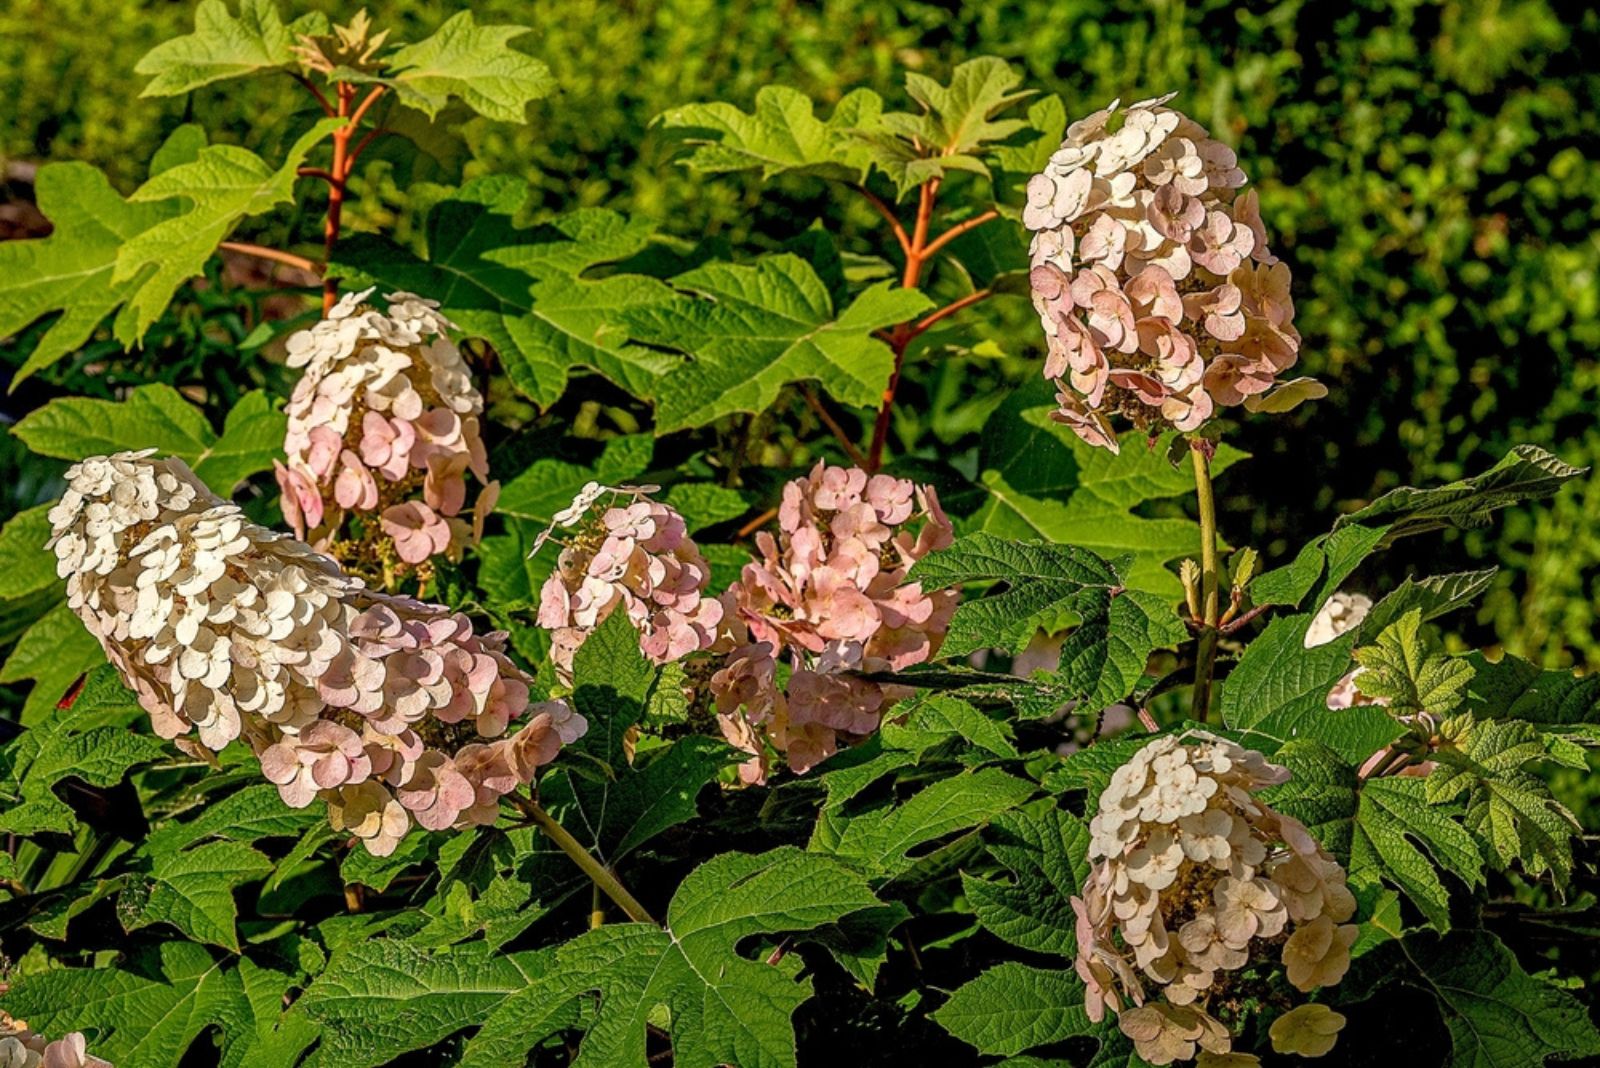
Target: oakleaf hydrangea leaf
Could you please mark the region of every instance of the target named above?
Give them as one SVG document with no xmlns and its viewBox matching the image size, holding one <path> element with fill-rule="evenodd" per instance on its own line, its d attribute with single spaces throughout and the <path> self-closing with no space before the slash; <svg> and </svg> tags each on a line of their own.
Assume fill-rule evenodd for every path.
<svg viewBox="0 0 1600 1068">
<path fill-rule="evenodd" d="M 856 89 L 842 98 L 827 121 L 815 117 L 811 100 L 794 88 L 772 85 L 758 90 L 752 112 L 745 112 L 731 104 L 718 102 L 680 107 L 666 111 L 654 121 L 674 145 L 687 168 L 706 175 L 760 168 L 763 180 L 782 173 L 802 173 L 853 181 L 864 179 L 869 162 L 867 148 L 850 135 L 852 130 L 877 128 L 883 100 L 871 90 Z"/>
<path fill-rule="evenodd" d="M 1489 471 L 1435 488 L 1421 489 L 1403 487 L 1392 490 L 1362 509 L 1339 518 L 1334 530 L 1352 524 L 1389 527 L 1387 540 L 1449 526 L 1468 528 L 1486 526 L 1491 512 L 1509 505 L 1551 496 L 1567 482 L 1582 476 L 1587 471 L 1567 464 L 1535 445 L 1517 445 Z"/>
<path fill-rule="evenodd" d="M 1413 608 L 1383 630 L 1373 645 L 1355 649 L 1354 657 L 1366 669 L 1356 677 L 1357 688 L 1366 696 L 1385 699 L 1392 715 L 1408 715 L 1425 712 L 1439 719 L 1459 706 L 1465 697 L 1474 670 L 1466 660 L 1432 653 L 1421 631 L 1421 608 Z"/>
<path fill-rule="evenodd" d="M 52 555 L 40 550 L 51 535 L 52 526 L 48 518 L 52 502 L 18 512 L 0 528 L 0 600 L 14 599 L 49 588 L 58 580 Z"/>
<path fill-rule="evenodd" d="M 160 43 L 137 62 L 134 72 L 152 78 L 140 95 L 150 97 L 179 95 L 218 81 L 261 72 L 289 68 L 297 63 L 292 49 L 300 36 L 327 34 L 328 22 L 322 14 L 308 14 L 285 27 L 274 0 L 239 0 L 239 15 L 233 15 L 224 0 L 203 0 L 195 10 L 195 32 Z"/>
<path fill-rule="evenodd" d="M 21 723 L 31 726 L 47 717 L 79 676 L 106 659 L 99 644 L 62 600 L 57 602 L 30 624 L 17 641 L 0 670 L 0 684 L 34 680 L 35 684 L 22 710 Z M 1 821 L 11 814 L 0 815 Z"/>
<path fill-rule="evenodd" d="M 248 1027 L 253 1014 L 244 995 L 239 972 L 196 943 L 175 940 L 162 943 L 157 949 L 140 952 L 124 966 L 50 970 L 22 978 L 0 1001 L 0 1007 L 45 1034 L 58 1035 L 81 1029 L 93 1035 L 93 1053 L 123 1068 L 168 1068 L 179 1063 L 201 1033 L 219 1027 L 228 1035 Z"/>
<path fill-rule="evenodd" d="M 1008 1055 L 1073 1037 L 1099 1033 L 1103 1026 L 1091 1023 L 1084 1008 L 1082 984 L 1070 970 L 1048 970 L 1008 961 L 990 969 L 954 991 L 946 1003 L 933 1013 L 933 1019 L 955 1036 L 984 1053 Z"/>
<path fill-rule="evenodd" d="M 0 750 L 0 831 L 29 836 L 43 831 L 73 833 L 80 823 L 56 790 L 66 779 L 76 779 L 98 787 L 115 786 L 133 768 L 169 757 L 169 747 L 158 738 L 115 727 L 97 727 L 80 733 L 69 729 L 70 719 L 59 717 L 26 731 Z"/>
<path fill-rule="evenodd" d="M 432 117 L 437 116 L 452 96 L 460 99 L 480 114 L 496 120 L 519 123 L 524 120 L 526 104 L 551 94 L 557 86 L 545 63 L 509 47 L 509 42 L 533 31 L 528 27 L 512 25 L 478 25 L 471 11 L 462 11 L 448 20 L 429 38 L 400 48 L 385 60 L 390 73 L 380 80 L 393 87 L 405 102 Z"/>
<path fill-rule="evenodd" d="M 893 370 L 892 351 L 873 332 L 909 320 L 932 306 L 923 293 L 880 282 L 861 293 L 843 311 L 836 311 L 832 296 L 812 265 L 791 254 L 764 257 L 752 266 L 715 262 L 674 277 L 671 284 L 682 292 L 672 303 L 630 309 L 626 316 L 632 336 L 639 341 L 676 349 L 693 357 L 662 380 L 657 409 L 658 433 L 704 425 L 733 412 L 759 413 L 771 405 L 784 385 L 799 381 L 814 381 L 845 405 L 876 406 Z"/>
<path fill-rule="evenodd" d="M 1069 619 L 1077 623 L 1063 644 L 1056 681 L 1070 688 L 1091 709 L 1103 708 L 1131 692 L 1153 651 L 1181 644 L 1187 635 L 1173 608 L 1159 597 L 1124 588 L 1115 568 L 1081 547 L 1012 541 L 977 532 L 917 562 L 908 576 L 931 590 L 974 581 L 1001 581 L 1008 586 L 1002 594 L 963 601 L 953 618 L 940 656 L 956 658 L 987 647 L 1019 652 L 1033 635 Z"/>
<path fill-rule="evenodd" d="M 1371 887 L 1380 880 L 1396 887 L 1416 904 L 1430 924 L 1442 931 L 1450 929 L 1449 894 L 1436 869 L 1442 868 L 1470 887 L 1483 883 L 1483 858 L 1471 834 L 1444 808 L 1428 804 L 1425 782 L 1416 778 L 1387 777 L 1370 780 L 1362 786 L 1352 840 L 1349 877 L 1352 888 Z"/>
<path fill-rule="evenodd" d="M 595 993 L 599 1002 L 584 1020 L 585 1034 L 573 1068 L 647 1068 L 646 1025 L 665 1026 L 673 1042 L 673 1063 L 681 1068 L 713 1068 L 734 1063 L 742 1068 L 791 1068 L 796 1064 L 792 1014 L 811 994 L 811 979 L 800 977 L 802 964 L 795 954 L 751 959 L 734 950 L 755 936 L 809 931 L 882 906 L 861 877 L 836 860 L 786 847 L 761 854 L 726 853 L 705 863 L 684 879 L 668 908 L 666 930 L 639 923 L 608 924 L 557 947 L 551 971 L 506 1001 L 467 1046 L 462 1068 L 486 1068 L 514 1063 L 543 1038 L 569 1023 L 560 1010 Z"/>
<path fill-rule="evenodd" d="M 77 397 L 58 398 L 31 412 L 12 431 L 35 453 L 74 461 L 87 456 L 148 448 L 183 459 L 218 495 L 228 496 L 240 482 L 251 475 L 271 469 L 273 459 L 281 453 L 286 418 L 261 390 L 245 394 L 228 414 L 220 437 L 211 429 L 202 413 L 176 390 L 166 384 L 149 384 L 133 388 L 122 401 Z"/>
<path fill-rule="evenodd" d="M 590 367 L 637 396 L 654 397 L 660 376 L 683 361 L 679 357 L 631 344 L 621 315 L 629 309 L 674 301 L 676 295 L 660 280 L 636 274 L 613 273 L 597 279 L 587 275 L 641 252 L 651 239 L 652 227 L 601 209 L 581 209 L 533 229 L 519 227 L 516 219 L 530 196 L 528 183 L 505 175 L 475 179 L 431 209 L 425 227 L 426 255 L 421 256 L 383 237 L 356 234 L 336 246 L 331 269 L 350 287 L 371 285 L 429 294 L 466 334 L 483 337 L 494 345 L 514 386 L 543 408 L 560 399 L 573 368 Z"/>
<path fill-rule="evenodd" d="M 203 147 L 196 158 L 155 175 L 130 197 L 132 202 L 149 203 L 181 198 L 185 203 L 178 213 L 130 237 L 119 250 L 111 281 L 115 285 L 141 279 L 127 300 L 128 315 L 117 318 L 118 339 L 131 344 L 161 315 L 181 282 L 203 271 L 204 265 L 240 219 L 292 201 L 297 169 L 311 149 L 338 125 L 339 120 L 326 119 L 314 125 L 292 145 L 283 163 L 276 169 L 250 151 L 230 144 Z"/>
<path fill-rule="evenodd" d="M 1600 1035 L 1582 1002 L 1572 994 L 1525 972 L 1511 951 L 1492 933 L 1480 930 L 1455 932 L 1439 937 L 1423 934 L 1392 942 L 1373 965 L 1432 995 L 1437 1001 L 1450 1036 L 1453 1068 L 1537 1068 L 1558 1057 L 1557 1063 L 1600 1055 Z"/>
<path fill-rule="evenodd" d="M 1547 728 L 1556 729 L 1600 723 L 1600 673 L 1576 674 L 1569 670 L 1544 669 L 1517 656 L 1506 654 L 1496 661 L 1491 661 L 1481 653 L 1473 652 L 1464 657 L 1475 670 L 1468 689 L 1468 707 L 1479 716 L 1525 720 Z"/>
<path fill-rule="evenodd" d="M 53 224 L 53 232 L 44 238 L 0 242 L 0 275 L 9 280 L 0 290 L 0 337 L 12 335 L 44 315 L 61 311 L 13 378 L 12 386 L 83 345 L 104 318 L 124 305 L 143 283 L 143 274 L 112 280 L 121 246 L 178 212 L 173 203 L 138 203 L 124 200 L 100 171 L 80 162 L 47 164 L 39 169 L 35 189 L 39 209 Z M 118 336 L 133 335 L 132 312 L 125 308 L 119 316 Z"/>
<path fill-rule="evenodd" d="M 147 881 L 136 878 L 132 885 L 124 890 L 119 901 L 119 914 L 126 929 L 132 931 L 157 923 L 168 923 L 194 941 L 216 945 L 238 952 L 240 947 L 235 925 L 237 914 L 233 893 L 238 886 L 264 878 L 273 865 L 265 856 L 248 846 L 229 842 L 210 842 L 191 850 L 157 855 Z"/>
<path fill-rule="evenodd" d="M 1581 829 L 1573 815 L 1553 797 L 1546 781 L 1526 767 L 1548 759 L 1545 741 L 1534 724 L 1515 720 L 1477 720 L 1466 714 L 1446 721 L 1439 730 L 1444 743 L 1431 753 L 1438 766 L 1426 779 L 1427 799 L 1434 803 L 1459 801 L 1465 808 L 1464 822 L 1502 869 L 1519 860 L 1526 871 L 1536 876 L 1549 871 L 1560 886 L 1569 880 L 1573 865 L 1571 837 Z"/>
<path fill-rule="evenodd" d="M 1078 892 L 1088 873 L 1086 854 L 1089 838 L 1087 827 L 1081 819 L 1053 806 L 1026 808 L 997 816 L 984 834 L 990 855 L 1013 874 L 1009 881 L 962 873 L 962 887 L 980 923 L 993 934 L 1024 949 L 1070 957 L 1076 953 L 1075 918 L 1068 899 Z"/>
</svg>

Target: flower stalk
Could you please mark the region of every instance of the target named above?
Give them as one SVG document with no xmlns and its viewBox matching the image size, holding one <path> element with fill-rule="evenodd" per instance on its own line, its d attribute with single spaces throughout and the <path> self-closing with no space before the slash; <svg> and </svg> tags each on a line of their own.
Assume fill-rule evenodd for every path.
<svg viewBox="0 0 1600 1068">
<path fill-rule="evenodd" d="M 591 854 L 532 797 L 526 800 L 516 799 L 517 807 L 559 848 L 570 857 L 598 889 L 606 893 L 633 921 L 661 926 L 615 876 Z"/>
<path fill-rule="evenodd" d="M 1192 717 L 1201 722 L 1210 722 L 1210 701 L 1219 630 L 1219 585 L 1216 517 L 1210 470 L 1210 459 L 1215 445 L 1205 439 L 1195 438 L 1190 441 L 1199 507 L 1201 534 L 1200 592 L 1202 613 L 1197 651 L 1192 706 Z"/>
</svg>

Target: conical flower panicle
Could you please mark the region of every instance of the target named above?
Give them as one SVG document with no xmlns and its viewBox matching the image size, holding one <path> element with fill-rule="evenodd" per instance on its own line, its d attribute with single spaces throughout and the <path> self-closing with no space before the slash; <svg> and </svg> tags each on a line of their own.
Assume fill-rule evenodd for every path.
<svg viewBox="0 0 1600 1068">
<path fill-rule="evenodd" d="M 562 679 L 570 683 L 574 654 L 591 633 L 615 611 L 622 610 L 639 633 L 641 650 L 653 663 L 664 664 L 710 647 L 723 614 L 721 602 L 704 596 L 711 569 L 688 532 L 684 518 L 672 508 L 649 497 L 656 487 L 607 487 L 591 482 L 538 540 L 535 553 L 559 526 L 571 535 L 560 550 L 555 569 L 541 588 L 538 623 L 552 632 L 552 658 Z"/>
<path fill-rule="evenodd" d="M 494 822 L 500 797 L 531 781 L 537 769 L 585 731 L 586 723 L 562 702 L 529 703 L 529 678 L 504 655 L 504 634 L 476 634 L 467 617 L 414 599 L 375 593 L 303 543 L 254 524 L 235 506 L 215 498 L 181 461 L 152 459 L 148 452 L 89 458 L 67 471 L 68 490 L 50 514 L 58 572 L 67 582 L 68 601 L 149 712 L 157 734 L 170 739 L 193 731 L 211 751 L 241 737 L 258 757 L 264 774 L 293 808 L 325 801 L 334 827 L 359 837 L 373 854 L 389 854 L 414 823 L 430 830 Z"/>
<path fill-rule="evenodd" d="M 1195 1057 L 1197 1047 L 1215 1056 L 1229 1053 L 1232 1040 L 1221 993 L 1236 982 L 1234 974 L 1252 963 L 1279 959 L 1289 984 L 1302 993 L 1339 982 L 1349 967 L 1356 905 L 1342 870 L 1300 823 L 1255 799 L 1257 791 L 1288 780 L 1288 771 L 1233 743 L 1196 730 L 1183 738 L 1163 736 L 1143 747 L 1111 777 L 1090 826 L 1090 874 L 1081 897 L 1070 901 L 1077 916 L 1077 972 L 1086 985 L 1086 1008 L 1091 1020 L 1101 1020 L 1108 1004 L 1141 1057 L 1158 1066 Z"/>
<path fill-rule="evenodd" d="M 453 325 L 436 311 L 437 304 L 408 293 L 390 293 L 387 315 L 362 303 L 373 290 L 346 295 L 319 323 L 288 338 L 289 366 L 305 368 L 286 409 L 285 463 L 276 464 L 284 516 L 297 535 L 321 549 L 338 546 L 347 514 L 363 518 L 363 536 L 357 545 L 341 553 L 354 565 L 369 564 L 372 557 L 396 559 L 401 567 L 416 567 L 436 555 L 458 556 L 463 547 L 480 539 L 484 520 L 498 498 L 499 484 L 488 480 L 487 457 L 478 426 L 484 403 L 457 347 L 444 332 Z M 469 471 L 483 485 L 470 512 L 466 511 Z"/>
<path fill-rule="evenodd" d="M 1270 398 L 1263 396 L 1296 361 L 1301 340 L 1293 324 L 1289 267 L 1270 252 L 1255 193 L 1237 194 L 1247 180 L 1232 151 L 1183 114 L 1165 106 L 1171 94 L 1119 110 L 1117 102 L 1074 124 L 1043 172 L 1030 179 L 1022 222 L 1033 232 L 1030 286 L 1049 345 L 1044 374 L 1058 386 L 1058 419 L 1090 444 L 1118 451 L 1111 417 L 1120 414 L 1140 429 L 1195 431 L 1222 405 L 1281 410 L 1326 391 L 1307 378 L 1286 385 Z"/>
<path fill-rule="evenodd" d="M 747 781 L 758 781 L 765 775 L 765 741 L 784 753 L 790 768 L 803 772 L 835 752 L 841 739 L 858 738 L 875 731 L 885 710 L 907 692 L 902 688 L 864 681 L 846 672 L 898 671 L 931 658 L 942 641 L 959 595 L 955 590 L 928 592 L 904 579 L 913 562 L 953 541 L 953 531 L 932 487 L 916 487 L 910 480 L 819 463 L 809 474 L 784 486 L 777 538 L 764 531 L 755 538 L 759 559 L 745 566 L 740 579 L 723 595 L 724 621 L 717 651 L 726 653 L 725 665 L 712 677 L 712 688 L 726 737 L 754 755 L 742 771 Z M 778 661 L 790 666 L 786 690 L 778 688 Z"/>
</svg>

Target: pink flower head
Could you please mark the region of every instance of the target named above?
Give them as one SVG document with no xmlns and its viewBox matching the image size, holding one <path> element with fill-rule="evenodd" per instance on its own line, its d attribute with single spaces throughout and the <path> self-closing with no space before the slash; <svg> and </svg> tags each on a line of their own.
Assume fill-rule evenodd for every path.
<svg viewBox="0 0 1600 1068">
<path fill-rule="evenodd" d="M 424 503 L 409 501 L 385 508 L 380 520 L 381 530 L 391 538 L 401 559 L 409 563 L 419 563 L 436 554 L 444 552 L 450 542 L 451 532 L 448 524 Z"/>
<path fill-rule="evenodd" d="M 1267 393 L 1270 399 L 1246 405 L 1247 410 L 1284 411 L 1292 398 L 1275 403 L 1277 377 L 1294 363 L 1299 345 L 1289 293 L 1289 269 L 1270 252 L 1255 193 L 1237 193 L 1246 180 L 1233 151 L 1161 98 L 1122 108 L 1116 104 L 1071 127 L 1061 148 L 1029 183 L 1024 223 L 1033 232 L 1029 281 L 1046 338 L 1045 377 L 1057 384 L 1059 408 L 1054 417 L 1091 445 L 1116 451 L 1117 439 L 1110 420 L 1117 414 L 1151 435 L 1165 429 L 1198 430 L 1220 405 L 1239 405 L 1243 397 Z M 1300 387 L 1293 399 L 1320 395 L 1309 385 Z"/>
</svg>

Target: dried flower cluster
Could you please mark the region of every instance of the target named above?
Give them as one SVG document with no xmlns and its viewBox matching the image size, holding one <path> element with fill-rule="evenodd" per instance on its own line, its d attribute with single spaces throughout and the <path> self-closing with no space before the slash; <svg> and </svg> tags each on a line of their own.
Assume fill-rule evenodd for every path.
<svg viewBox="0 0 1600 1068">
<path fill-rule="evenodd" d="M 1276 812 L 1251 796 L 1260 789 L 1287 781 L 1288 772 L 1252 751 L 1200 731 L 1189 741 L 1166 735 L 1143 747 L 1111 777 L 1092 823 L 1088 855 L 1093 867 L 1082 898 L 1071 899 L 1077 918 L 1077 972 L 1086 984 L 1086 1008 L 1092 1020 L 1102 1019 L 1107 1003 L 1119 1014 L 1119 1025 L 1144 1059 L 1159 1066 L 1195 1057 L 1197 1046 L 1215 1057 L 1230 1053 L 1230 1028 L 1214 1013 L 1230 1014 L 1235 972 L 1272 954 L 1281 959 L 1289 983 L 1302 992 L 1337 983 L 1348 968 L 1357 928 L 1348 922 L 1356 908 L 1342 871 L 1298 821 Z M 1160 996 L 1147 998 L 1147 983 Z"/>
<path fill-rule="evenodd" d="M 552 658 L 564 680 L 570 682 L 573 655 L 589 634 L 617 609 L 622 609 L 639 633 L 642 652 L 656 664 L 669 662 L 710 647 L 724 612 L 720 601 L 702 595 L 710 579 L 710 568 L 687 531 L 684 518 L 672 508 L 649 498 L 656 487 L 607 487 L 591 481 L 536 542 L 535 553 L 557 526 L 572 532 L 541 592 L 538 623 L 552 632 Z"/>
<path fill-rule="evenodd" d="M 15 1019 L 5 1012 L 0 1011 L 0 1068 L 115 1068 L 111 1063 L 87 1053 L 85 1034 L 76 1031 L 52 1042 L 30 1029 L 25 1021 Z"/>
<path fill-rule="evenodd" d="M 68 601 L 150 713 L 157 734 L 171 739 L 196 729 L 201 744 L 212 751 L 242 737 L 291 807 L 324 800 L 334 827 L 358 837 L 374 854 L 389 854 L 413 823 L 431 830 L 494 822 L 500 797 L 531 781 L 537 768 L 585 731 L 586 723 L 560 701 L 529 705 L 529 679 L 503 655 L 504 634 L 475 634 L 468 618 L 416 600 L 377 594 L 302 543 L 249 522 L 236 506 L 219 501 L 178 459 L 150 460 L 148 452 L 87 459 L 68 470 L 69 490 L 50 514 L 59 574 L 67 580 Z"/>
<path fill-rule="evenodd" d="M 1196 430 L 1220 404 L 1284 410 L 1303 398 L 1323 393 L 1309 378 L 1287 384 L 1269 400 L 1262 397 L 1297 360 L 1300 340 L 1293 323 L 1289 268 L 1269 251 L 1255 193 L 1235 194 L 1247 182 L 1232 150 L 1181 113 L 1165 106 L 1172 94 L 1119 109 L 1116 103 L 1070 126 L 1059 150 L 1029 183 L 1023 222 L 1033 232 L 1030 286 L 1049 343 L 1044 375 L 1058 384 L 1059 419 L 1090 444 L 1118 450 L 1110 416 L 1121 414 L 1138 428 Z"/>
<path fill-rule="evenodd" d="M 956 591 L 924 592 L 919 583 L 905 583 L 906 573 L 916 560 L 951 543 L 954 533 L 931 487 L 916 488 L 911 481 L 818 463 L 809 475 L 786 484 L 779 513 L 780 533 L 757 535 L 758 560 L 745 566 L 740 579 L 723 595 L 724 619 L 718 649 L 728 656 L 711 682 L 724 732 L 732 743 L 754 754 L 743 770 L 746 781 L 759 781 L 765 773 L 765 742 L 785 753 L 790 768 L 803 772 L 836 751 L 840 738 L 860 737 L 875 730 L 886 707 L 904 694 L 899 689 L 841 674 L 848 671 L 898 671 L 931 658 L 941 642 L 956 604 Z M 787 687 L 779 685 L 779 660 L 788 661 Z"/>
<path fill-rule="evenodd" d="M 488 482 L 487 458 L 477 422 L 484 406 L 456 345 L 444 333 L 452 324 L 436 311 L 437 304 L 406 293 L 389 293 L 387 315 L 363 304 L 371 290 L 346 295 L 319 323 L 288 338 L 289 366 L 305 368 L 287 407 L 288 423 L 284 446 L 288 464 L 276 464 L 285 518 L 298 536 L 325 550 L 337 538 L 347 514 L 368 517 L 364 536 L 354 551 L 340 554 L 353 559 L 376 557 L 415 566 L 438 554 L 457 555 L 465 544 L 481 538 L 483 522 L 498 496 L 498 483 Z M 467 501 L 467 472 L 485 484 L 467 519 L 461 517 Z"/>
</svg>

